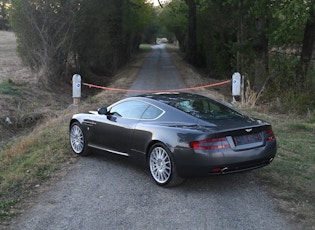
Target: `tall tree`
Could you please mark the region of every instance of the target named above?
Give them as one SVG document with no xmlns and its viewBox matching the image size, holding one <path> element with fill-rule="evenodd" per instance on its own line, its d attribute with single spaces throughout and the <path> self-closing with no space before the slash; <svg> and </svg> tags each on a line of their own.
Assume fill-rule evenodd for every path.
<svg viewBox="0 0 315 230">
<path fill-rule="evenodd" d="M 307 87 L 307 75 L 309 67 L 312 57 L 314 47 L 315 35 L 315 10 L 314 8 L 315 6 L 312 0 L 312 3 L 309 8 L 309 17 L 306 23 L 304 33 L 302 48 L 300 58 L 300 60 L 297 66 L 296 75 L 296 92 L 300 93 L 304 91 Z"/>
<path fill-rule="evenodd" d="M 77 53 L 77 61 L 80 67 L 80 72 L 84 73 L 100 75 L 110 76 L 116 72 L 120 67 L 128 61 L 131 56 L 139 49 L 139 45 L 141 41 L 141 35 L 152 20 L 154 11 L 144 0 L 109 0 L 105 1 L 93 0 L 86 0 L 82 2 L 80 11 L 77 18 L 77 36 L 75 36 L 75 48 L 74 53 Z"/>
<path fill-rule="evenodd" d="M 58 81 L 64 76 L 71 76 L 72 72 L 89 73 L 93 76 L 98 75 L 112 75 L 120 67 L 127 62 L 130 57 L 139 47 L 141 39 L 141 34 L 150 22 L 152 12 L 144 0 L 109 0 L 105 1 L 93 0 L 12 0 L 12 13 L 11 18 L 13 27 L 18 39 L 18 50 L 24 62 L 34 70 L 41 73 L 41 74 L 47 82 Z"/>
<path fill-rule="evenodd" d="M 188 30 L 187 43 L 186 60 L 190 63 L 195 65 L 196 63 L 197 65 L 197 39 L 196 35 L 197 27 L 196 29 L 197 21 L 197 1 L 199 0 L 185 0 L 185 1 L 188 6 Z"/>
<path fill-rule="evenodd" d="M 258 93 L 262 90 L 267 80 L 269 74 L 268 69 L 268 61 L 269 63 L 268 56 L 268 44 L 267 32 L 266 32 L 268 28 L 268 16 L 265 14 L 261 14 L 263 15 L 258 15 L 255 20 L 255 25 L 256 35 L 254 39 L 253 49 L 255 54 L 254 71 L 254 90 Z"/>
<path fill-rule="evenodd" d="M 179 43 L 180 48 L 184 52 L 186 52 L 186 47 L 187 45 L 185 40 L 187 36 L 188 20 L 188 7 L 185 3 L 184 5 L 182 0 L 173 0 L 167 5 L 163 8 L 162 12 L 158 16 L 160 24 L 162 24 L 166 29 L 174 34 Z M 169 19 L 172 18 L 172 20 Z"/>
<path fill-rule="evenodd" d="M 22 58 L 22 60 L 34 70 L 42 73 L 41 75 L 44 77 L 45 83 L 56 82 L 60 81 L 60 76 L 66 71 L 67 61 L 71 49 L 74 30 L 74 15 L 78 12 L 80 5 L 80 0 L 71 0 L 67 1 L 57 0 L 49 0 L 45 1 L 37 0 L 12 0 L 11 20 L 15 34 L 17 35 L 18 47 L 18 51 Z"/>
</svg>

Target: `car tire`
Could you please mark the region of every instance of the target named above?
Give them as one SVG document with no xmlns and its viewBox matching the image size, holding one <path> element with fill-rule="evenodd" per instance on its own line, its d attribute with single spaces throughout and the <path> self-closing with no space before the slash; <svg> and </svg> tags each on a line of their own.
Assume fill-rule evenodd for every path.
<svg viewBox="0 0 315 230">
<path fill-rule="evenodd" d="M 69 135 L 70 139 L 70 144 L 73 152 L 78 155 L 83 156 L 89 155 L 90 153 L 87 143 L 86 137 L 81 124 L 79 122 L 75 122 L 71 124 L 70 129 Z"/>
<path fill-rule="evenodd" d="M 166 187 L 170 187 L 175 186 L 181 184 L 184 180 L 184 178 L 178 176 L 174 162 L 171 153 L 167 147 L 164 144 L 160 143 L 155 143 L 150 149 L 148 159 L 149 168 L 151 175 L 154 180 L 158 185 Z"/>
</svg>

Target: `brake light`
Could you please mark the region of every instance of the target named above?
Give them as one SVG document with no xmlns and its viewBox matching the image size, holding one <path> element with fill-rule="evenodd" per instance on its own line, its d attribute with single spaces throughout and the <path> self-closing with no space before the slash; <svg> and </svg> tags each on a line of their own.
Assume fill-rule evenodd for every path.
<svg viewBox="0 0 315 230">
<path fill-rule="evenodd" d="M 266 141 L 270 141 L 276 139 L 276 138 L 272 130 L 273 129 L 270 129 L 265 131 L 266 137 Z"/>
<path fill-rule="evenodd" d="M 189 143 L 189 146 L 194 149 L 201 150 L 212 150 L 225 149 L 230 148 L 230 146 L 226 138 L 224 137 L 220 138 L 216 138 L 203 140 L 197 141 L 193 141 Z"/>
</svg>

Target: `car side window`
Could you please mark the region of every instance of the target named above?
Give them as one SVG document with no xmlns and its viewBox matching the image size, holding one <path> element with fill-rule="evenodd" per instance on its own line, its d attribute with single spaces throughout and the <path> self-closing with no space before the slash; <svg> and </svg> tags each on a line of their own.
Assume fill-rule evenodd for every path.
<svg viewBox="0 0 315 230">
<path fill-rule="evenodd" d="M 118 104 L 114 106 L 110 109 L 110 114 L 113 116 L 126 118 L 133 119 L 140 119 L 145 110 L 147 109 L 149 105 L 145 103 L 138 101 L 126 101 L 128 102 L 123 102 Z"/>
<path fill-rule="evenodd" d="M 162 110 L 154 106 L 149 106 L 143 114 L 141 118 L 142 119 L 155 119 L 159 117 L 163 112 Z"/>
</svg>

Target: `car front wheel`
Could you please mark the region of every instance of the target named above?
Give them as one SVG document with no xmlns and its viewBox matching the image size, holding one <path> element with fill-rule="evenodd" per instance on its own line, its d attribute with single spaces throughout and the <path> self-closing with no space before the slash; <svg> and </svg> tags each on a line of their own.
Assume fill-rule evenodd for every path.
<svg viewBox="0 0 315 230">
<path fill-rule="evenodd" d="M 83 156 L 88 155 L 89 153 L 88 147 L 87 147 L 85 135 L 82 128 L 81 124 L 78 122 L 73 122 L 75 123 L 71 124 L 70 131 L 70 141 L 71 147 L 74 153 Z"/>
<path fill-rule="evenodd" d="M 153 145 L 149 153 L 149 166 L 152 178 L 153 178 L 158 185 L 163 186 L 174 186 L 179 184 L 183 182 L 185 180 L 184 179 L 178 176 L 176 170 L 171 154 L 167 147 L 160 143 Z"/>
</svg>

